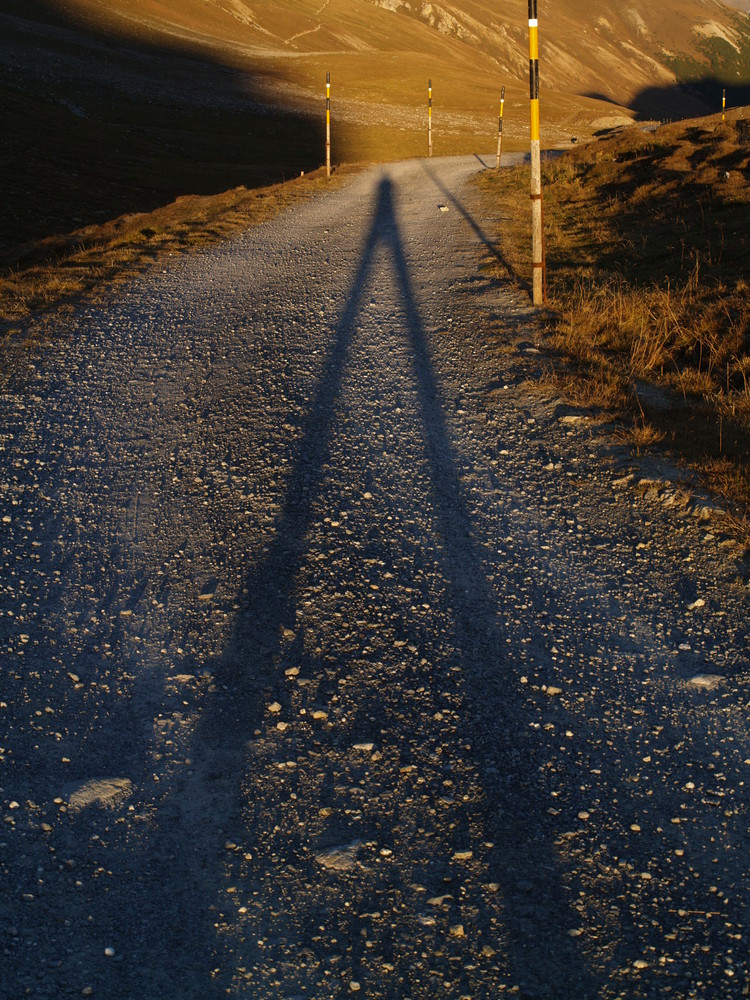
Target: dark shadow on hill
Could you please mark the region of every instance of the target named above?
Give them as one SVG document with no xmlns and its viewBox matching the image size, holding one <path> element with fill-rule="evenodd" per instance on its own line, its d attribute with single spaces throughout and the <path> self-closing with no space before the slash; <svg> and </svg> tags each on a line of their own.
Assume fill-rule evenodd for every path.
<svg viewBox="0 0 750 1000">
<path fill-rule="evenodd" d="M 639 92 L 630 103 L 630 108 L 636 112 L 638 121 L 663 120 L 677 120 L 714 114 L 722 110 L 722 93 L 726 91 L 727 109 L 742 107 L 750 103 L 750 84 L 740 84 L 728 83 L 716 77 L 706 77 L 677 83 L 671 86 L 646 88 Z M 602 99 L 600 94 L 590 93 L 588 97 Z"/>
<path fill-rule="evenodd" d="M 127 213 L 151 210 L 184 194 L 212 194 L 238 186 L 253 186 L 278 181 L 320 165 L 323 135 L 320 123 L 267 101 L 268 77 L 263 97 L 254 71 L 242 71 L 170 43 L 162 45 L 122 38 L 77 22 L 52 0 L 4 0 L 0 9 L 0 129 L 4 141 L 0 162 L 0 257 L 12 264 L 12 248 L 22 243 L 68 232 Z"/>
</svg>

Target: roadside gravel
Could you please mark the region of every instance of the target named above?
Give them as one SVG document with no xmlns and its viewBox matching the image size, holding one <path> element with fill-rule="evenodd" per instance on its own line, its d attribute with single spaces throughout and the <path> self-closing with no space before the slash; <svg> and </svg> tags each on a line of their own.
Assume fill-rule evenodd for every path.
<svg viewBox="0 0 750 1000">
<path fill-rule="evenodd" d="M 0 997 L 321 998 L 358 994 L 370 998 L 737 998 L 748 994 L 748 592 L 742 551 L 701 513 L 677 471 L 633 464 L 594 420 L 528 388 L 543 364 L 541 333 L 523 295 L 484 276 L 488 229 L 467 180 L 481 163 L 465 157 L 377 168 L 228 244 L 172 263 L 127 287 L 107 306 L 82 308 L 0 398 L 2 580 L 0 584 L 0 873 Z"/>
</svg>

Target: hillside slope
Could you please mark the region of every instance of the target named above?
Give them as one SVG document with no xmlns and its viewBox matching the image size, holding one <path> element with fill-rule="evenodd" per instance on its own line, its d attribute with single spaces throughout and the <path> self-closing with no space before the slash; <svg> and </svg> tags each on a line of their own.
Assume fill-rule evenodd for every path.
<svg viewBox="0 0 750 1000">
<path fill-rule="evenodd" d="M 119 0 L 113 4 L 97 0 L 69 0 L 68 8 L 89 19 L 142 37 L 158 35 L 238 57 L 284 64 L 290 77 L 306 86 L 312 82 L 307 71 L 324 56 L 327 64 L 355 55 L 360 72 L 349 81 L 352 96 L 395 98 L 396 103 L 409 103 L 409 84 L 422 57 L 433 65 L 433 77 L 447 72 L 463 107 L 478 107 L 484 73 L 509 82 L 524 82 L 527 68 L 527 4 L 522 0 L 509 0 L 500 9 L 494 0 L 464 0 L 436 4 L 422 0 L 198 0 Z M 630 108 L 643 91 L 716 77 L 733 86 L 750 83 L 750 22 L 747 15 L 714 0 L 674 0 L 657 6 L 638 0 L 623 6 L 619 3 L 564 0 L 549 12 L 540 7 L 540 34 L 544 83 L 552 94 L 599 97 Z M 451 66 L 470 70 L 461 86 L 449 71 Z M 397 55 L 402 59 L 373 65 L 374 56 Z M 679 111 L 687 96 L 674 93 L 675 110 Z"/>
<path fill-rule="evenodd" d="M 277 180 L 317 166 L 323 159 L 323 106 L 325 71 L 333 75 L 333 162 L 396 158 L 425 154 L 427 80 L 434 86 L 434 149 L 437 155 L 493 149 L 501 85 L 506 87 L 506 149 L 525 148 L 528 141 L 527 6 L 522 0 L 434 3 L 421 0 L 17 0 L 0 0 L 0 123 L 7 146 L 0 168 L 4 202 L 0 209 L 0 251 L 11 264 L 16 244 L 123 213 L 150 209 L 184 193 L 209 193 L 237 185 Z M 555 146 L 611 128 L 636 116 L 676 117 L 717 108 L 722 86 L 729 86 L 730 105 L 739 101 L 750 78 L 750 18 L 714 0 L 669 0 L 657 9 L 638 0 L 623 8 L 611 0 L 598 4 L 565 0 L 551 13 L 540 7 L 543 142 Z"/>
</svg>

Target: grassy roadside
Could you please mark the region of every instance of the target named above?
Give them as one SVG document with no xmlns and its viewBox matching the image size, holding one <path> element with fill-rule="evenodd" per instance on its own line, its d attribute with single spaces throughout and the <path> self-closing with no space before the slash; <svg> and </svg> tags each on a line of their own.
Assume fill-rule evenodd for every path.
<svg viewBox="0 0 750 1000">
<path fill-rule="evenodd" d="M 83 296 L 100 296 L 115 286 L 132 278 L 163 257 L 200 248 L 234 236 L 250 226 L 259 224 L 315 194 L 341 185 L 358 167 L 340 167 L 329 180 L 323 168 L 287 182 L 253 189 L 239 187 L 220 194 L 207 196 L 187 195 L 149 213 L 127 214 L 101 225 L 92 225 L 69 234 L 30 243 L 19 249 L 17 265 L 0 272 L 0 343 L 21 334 L 24 322 L 71 306 Z"/>
<path fill-rule="evenodd" d="M 545 381 L 577 404 L 603 409 L 620 422 L 622 436 L 635 450 L 667 445 L 701 475 L 709 488 L 729 501 L 745 539 L 750 539 L 750 154 L 750 123 L 737 112 L 723 123 L 720 116 L 663 126 L 654 131 L 637 126 L 544 163 L 545 232 L 548 275 L 547 335 L 556 355 Z M 498 244 L 511 276 L 525 284 L 531 258 L 528 166 L 499 173 L 487 171 L 477 181 L 504 220 Z"/>
</svg>

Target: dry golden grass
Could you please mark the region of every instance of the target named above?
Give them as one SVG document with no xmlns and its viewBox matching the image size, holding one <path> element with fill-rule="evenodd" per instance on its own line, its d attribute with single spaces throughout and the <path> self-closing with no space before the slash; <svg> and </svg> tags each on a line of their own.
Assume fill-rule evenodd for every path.
<svg viewBox="0 0 750 1000">
<path fill-rule="evenodd" d="M 238 188 L 214 196 L 186 196 L 152 212 L 126 215 L 102 225 L 90 226 L 64 237 L 52 238 L 28 244 L 23 249 L 23 264 L 0 275 L 0 328 L 8 337 L 20 331 L 17 324 L 31 316 L 35 317 L 75 300 L 84 294 L 97 295 L 134 276 L 165 255 L 185 252 L 227 239 L 253 225 L 257 225 L 325 188 L 338 186 L 358 168 L 347 167 L 338 169 L 329 179 L 323 169 L 288 182 L 256 189 Z"/>
<path fill-rule="evenodd" d="M 654 132 L 635 127 L 544 164 L 545 228 L 549 299 L 547 315 L 550 343 L 566 362 L 566 373 L 554 375 L 550 383 L 578 403 L 603 408 L 623 422 L 623 439 L 639 450 L 665 442 L 677 451 L 747 517 L 750 512 L 750 294 L 746 276 L 750 271 L 750 124 L 737 111 L 724 123 L 717 117 L 663 126 Z M 528 167 L 500 173 L 486 172 L 479 181 L 507 221 L 499 237 L 503 256 L 518 281 L 528 287 L 530 244 Z"/>
<path fill-rule="evenodd" d="M 639 454 L 664 441 L 664 432 L 656 428 L 643 417 L 641 420 L 620 428 L 615 433 L 615 437 Z"/>
<path fill-rule="evenodd" d="M 585 369 L 563 371 L 552 368 L 547 370 L 541 380 L 532 383 L 554 391 L 566 397 L 570 402 L 583 407 L 591 406 L 593 401 L 602 409 L 615 415 L 625 411 L 628 405 L 628 396 L 627 387 L 605 366 L 593 365 Z"/>
</svg>

